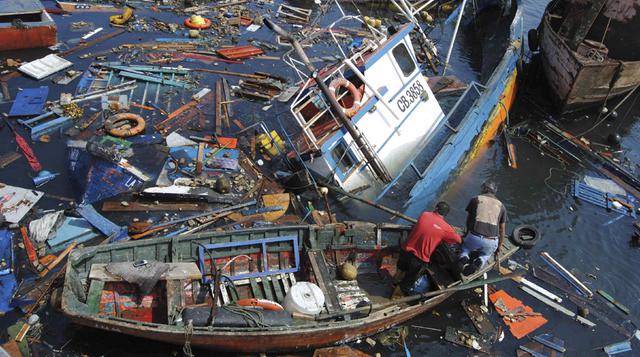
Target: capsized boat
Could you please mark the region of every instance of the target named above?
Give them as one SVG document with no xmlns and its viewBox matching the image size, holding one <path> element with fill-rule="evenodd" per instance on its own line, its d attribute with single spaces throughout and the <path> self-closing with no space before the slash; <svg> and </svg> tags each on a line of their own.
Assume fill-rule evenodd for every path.
<svg viewBox="0 0 640 357">
<path fill-rule="evenodd" d="M 75 249 L 69 256 L 62 299 L 62 311 L 76 324 L 174 344 L 245 353 L 304 350 L 327 345 L 340 344 L 374 334 L 406 321 L 435 307 L 454 293 L 450 289 L 483 282 L 474 280 L 493 268 L 492 264 L 463 279 L 452 269 L 455 255 L 452 246 L 440 245 L 435 252 L 428 272 L 431 282 L 432 297 L 409 301 L 405 299 L 392 300 L 392 277 L 395 273 L 400 244 L 407 239 L 411 226 L 391 224 L 376 224 L 355 221 L 321 226 L 313 225 L 280 226 L 133 241 Z M 285 311 L 271 311 L 278 303 L 286 305 L 287 293 L 300 282 L 313 282 L 320 290 L 324 299 L 319 316 L 293 315 Z M 335 270 L 345 261 L 352 261 L 357 270 L 357 279 L 350 281 L 340 280 Z M 248 299 L 267 299 L 258 302 L 264 309 L 252 313 L 238 306 L 239 302 Z M 500 260 L 506 259 L 519 249 L 506 239 L 500 253 Z M 148 267 L 149 272 L 142 274 L 136 267 Z M 239 314 L 256 317 L 245 321 Z M 214 318 L 209 318 L 215 304 Z"/>
<path fill-rule="evenodd" d="M 37 48 L 53 46 L 57 41 L 57 28 L 55 23 L 42 5 L 39 0 L 0 0 L 0 51 L 33 48 Z"/>
<path fill-rule="evenodd" d="M 322 181 L 332 182 L 346 191 L 357 191 L 365 198 L 381 200 L 402 180 L 407 180 L 414 184 L 417 178 L 424 182 L 411 196 L 423 191 L 419 199 L 423 204 L 436 198 L 451 177 L 470 159 L 480 146 L 492 138 L 506 117 L 515 96 L 516 87 L 517 65 L 521 57 L 522 29 L 522 12 L 517 1 L 479 1 L 475 9 L 480 12 L 493 10 L 509 28 L 500 59 L 489 72 L 488 81 L 481 83 L 473 82 L 460 90 L 460 81 L 448 77 L 436 76 L 428 77 L 422 73 L 432 68 L 433 47 L 408 10 L 405 16 L 412 21 L 391 31 L 389 36 L 369 27 L 371 33 L 345 46 L 337 39 L 344 37 L 342 22 L 361 20 L 358 16 L 345 15 L 324 29 L 317 29 L 300 41 L 300 48 L 323 33 L 329 33 L 335 41 L 334 49 L 340 58 L 338 63 L 315 71 L 298 65 L 305 60 L 298 52 L 284 55 L 285 62 L 295 69 L 303 85 L 291 105 L 290 111 L 298 125 L 299 134 L 289 135 L 297 153 L 289 158 L 300 158 L 309 172 Z M 427 54 L 418 54 L 413 45 L 412 37 L 429 49 Z M 444 102 L 451 102 L 450 90 L 457 89 L 458 99 L 444 111 Z M 327 97 L 321 90 L 324 84 L 332 92 Z M 464 14 L 473 12 L 470 4 Z M 341 106 L 335 109 L 334 100 Z M 321 78 L 323 83 L 319 84 L 316 78 Z M 426 58 L 423 63 L 417 58 Z M 452 22 L 458 17 L 454 13 Z"/>
<path fill-rule="evenodd" d="M 640 43 L 637 34 L 640 29 L 640 17 L 635 9 L 636 4 L 632 1 L 599 0 L 586 2 L 563 0 L 557 0 L 551 2 L 546 8 L 538 30 L 531 30 L 529 35 L 535 48 L 539 44 L 542 65 L 548 85 L 553 93 L 552 98 L 560 112 L 572 112 L 602 103 L 611 98 L 627 93 L 640 85 Z"/>
</svg>

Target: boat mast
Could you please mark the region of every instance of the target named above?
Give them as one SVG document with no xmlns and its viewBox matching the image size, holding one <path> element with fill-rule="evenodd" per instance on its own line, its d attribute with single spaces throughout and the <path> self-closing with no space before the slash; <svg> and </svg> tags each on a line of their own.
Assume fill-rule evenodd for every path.
<svg viewBox="0 0 640 357">
<path fill-rule="evenodd" d="M 449 62 L 450 58 L 460 25 L 463 15 L 467 0 L 463 0 L 461 4 L 458 9 L 459 12 L 457 21 L 455 27 L 452 39 L 450 43 L 445 62 L 443 67 L 442 76 L 444 76 L 446 72 Z"/>
<path fill-rule="evenodd" d="M 290 41 L 296 53 L 307 69 L 338 117 L 339 121 L 352 137 L 360 151 L 376 176 L 385 183 L 391 182 L 391 178 L 389 173 L 357 127 L 351 121 L 346 115 L 338 102 L 322 79 L 297 40 L 286 31 L 268 19 L 264 19 L 265 25 L 275 33 Z"/>
</svg>

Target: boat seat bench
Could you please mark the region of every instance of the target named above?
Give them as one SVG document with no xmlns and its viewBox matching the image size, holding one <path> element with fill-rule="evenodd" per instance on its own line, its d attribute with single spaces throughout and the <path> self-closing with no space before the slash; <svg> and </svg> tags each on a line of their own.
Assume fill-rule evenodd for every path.
<svg viewBox="0 0 640 357">
<path fill-rule="evenodd" d="M 196 263 L 190 262 L 182 262 L 180 263 L 168 263 L 169 269 L 159 277 L 166 282 L 167 300 L 167 307 L 168 317 L 174 314 L 177 307 L 183 305 L 182 298 L 185 282 L 202 279 L 202 275 Z M 106 282 L 119 282 L 124 281 L 121 277 L 111 274 L 106 269 L 107 264 L 92 264 L 89 275 L 90 282 L 89 289 L 87 296 L 87 305 L 91 313 L 98 313 L 101 297 Z"/>
<path fill-rule="evenodd" d="M 296 279 L 294 273 L 273 273 L 275 274 L 265 276 L 239 280 L 233 283 L 237 286 L 250 285 L 251 294 L 252 294 L 254 298 L 266 299 L 282 303 L 291 286 L 292 286 L 296 283 Z M 226 304 L 235 301 L 235 297 L 232 296 L 230 287 L 225 282 L 221 282 L 221 288 L 222 302 Z"/>
<path fill-rule="evenodd" d="M 190 262 L 185 263 L 166 263 L 169 265 L 169 269 L 160 276 L 160 280 L 192 280 L 201 279 L 202 275 L 196 263 Z M 105 282 L 119 282 L 124 280 L 118 276 L 109 273 L 106 269 L 107 264 L 92 264 L 88 279 L 95 280 L 99 280 Z"/>
</svg>

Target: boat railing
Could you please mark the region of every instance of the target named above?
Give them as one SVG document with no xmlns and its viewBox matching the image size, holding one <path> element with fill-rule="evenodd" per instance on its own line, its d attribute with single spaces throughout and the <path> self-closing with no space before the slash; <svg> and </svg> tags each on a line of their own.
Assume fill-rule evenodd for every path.
<svg viewBox="0 0 640 357">
<path fill-rule="evenodd" d="M 299 40 L 300 43 L 303 47 L 310 46 L 313 40 L 323 33 L 328 32 L 333 41 L 332 45 L 335 46 L 345 60 L 355 55 L 356 58 L 369 51 L 371 46 L 374 48 L 386 39 L 386 35 L 381 31 L 371 26 L 364 21 L 361 15 L 347 15 L 338 1 L 334 0 L 333 4 L 339 9 L 340 17 L 328 26 L 322 29 L 312 27 L 311 32 Z M 358 22 L 371 33 L 371 41 L 367 41 L 367 45 L 358 49 L 358 53 L 351 55 L 348 54 L 349 51 L 345 51 L 336 35 L 338 31 L 335 30 L 339 24 L 349 21 L 354 21 Z M 291 56 L 296 52 L 292 48 L 283 55 L 283 61 L 295 71 L 299 78 L 301 83 L 305 83 L 305 86 L 312 80 L 307 72 L 305 64 L 301 61 Z"/>
<path fill-rule="evenodd" d="M 454 135 L 459 132 L 459 127 L 468 113 L 476 107 L 486 87 L 476 81 L 472 81 L 467 87 L 463 93 L 458 99 L 450 111 L 443 117 L 442 125 L 449 129 L 451 133 L 447 137 L 452 134 Z M 426 165 L 422 170 L 418 170 L 413 160 L 411 166 L 412 168 L 420 178 L 424 177 L 430 165 L 432 160 L 437 152 L 433 152 L 433 157 L 429 156 L 425 163 Z M 424 140 L 424 145 L 434 139 L 430 136 Z M 441 130 L 437 130 L 433 132 L 436 133 Z M 420 160 L 424 160 L 423 156 Z"/>
<path fill-rule="evenodd" d="M 319 120 L 329 115 L 336 126 L 340 126 L 340 122 L 332 110 L 326 98 L 322 95 L 312 79 L 310 78 L 305 81 L 303 86 L 295 99 L 290 106 L 290 110 L 296 121 L 304 134 L 307 144 L 311 149 L 318 150 L 323 137 L 317 138 L 313 131 L 313 128 Z M 349 69 L 344 61 L 328 72 L 320 74 L 327 83 L 339 78 L 345 78 L 345 71 Z M 308 105 L 312 105 L 319 110 L 310 117 L 306 117 L 302 112 Z M 362 53 L 357 53 L 350 57 L 347 61 L 357 61 L 362 60 Z M 345 92 L 338 95 L 337 99 L 339 100 L 345 97 L 349 93 Z"/>
<path fill-rule="evenodd" d="M 428 135 L 424 137 L 418 145 L 419 148 L 414 155 L 402 169 L 396 177 L 375 199 L 376 202 L 382 199 L 391 188 L 406 175 L 407 169 L 411 169 L 419 179 L 423 179 L 426 175 L 432 162 L 438 154 L 440 148 L 446 145 L 448 139 L 459 132 L 459 127 L 470 110 L 477 110 L 478 103 L 486 87 L 477 82 L 472 81 L 450 110 L 439 123 L 437 128 Z M 442 130 L 443 126 L 449 130 Z"/>
</svg>

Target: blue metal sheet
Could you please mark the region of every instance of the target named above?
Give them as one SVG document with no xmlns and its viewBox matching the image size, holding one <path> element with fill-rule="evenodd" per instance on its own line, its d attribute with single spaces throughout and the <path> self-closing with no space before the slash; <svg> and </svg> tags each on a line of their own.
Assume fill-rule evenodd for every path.
<svg viewBox="0 0 640 357">
<path fill-rule="evenodd" d="M 98 213 L 92 205 L 84 204 L 77 207 L 76 211 L 92 225 L 107 237 L 111 237 L 110 242 L 125 240 L 129 239 L 127 226 L 119 226 Z"/>
<path fill-rule="evenodd" d="M 28 88 L 24 89 L 17 94 L 14 102 L 9 113 L 9 117 L 20 117 L 35 116 L 40 114 L 48 97 L 49 88 L 45 86 L 42 86 L 38 88 Z"/>
<path fill-rule="evenodd" d="M 80 218 L 66 217 L 61 226 L 57 230 L 54 236 L 47 240 L 48 249 L 49 253 L 56 253 L 63 250 L 74 241 L 79 244 L 100 236 L 97 232 L 93 230 L 92 225 L 87 220 Z"/>
<path fill-rule="evenodd" d="M 241 247 L 246 246 L 255 246 L 260 245 L 261 247 L 262 265 L 263 271 L 255 273 L 241 274 L 229 276 L 229 280 L 237 280 L 260 277 L 282 273 L 291 273 L 298 272 L 300 268 L 300 259 L 298 247 L 298 237 L 293 235 L 289 236 L 284 236 L 236 242 L 220 243 L 203 245 L 198 248 L 199 264 L 200 269 L 203 273 L 205 270 L 205 250 L 210 251 L 218 249 L 224 249 Z M 294 267 L 290 268 L 274 270 L 269 270 L 267 258 L 267 246 L 268 244 L 291 241 L 293 245 L 293 250 L 295 262 Z M 203 277 L 203 283 L 207 283 L 212 280 Z"/>
<path fill-rule="evenodd" d="M 94 157 L 85 151 L 77 148 L 69 148 L 69 167 L 72 184 L 77 188 L 78 199 L 81 204 L 89 204 L 109 198 L 124 193 L 138 190 L 143 185 L 143 181 L 116 164 Z"/>
</svg>

